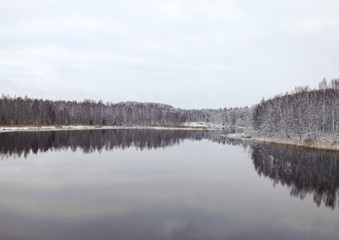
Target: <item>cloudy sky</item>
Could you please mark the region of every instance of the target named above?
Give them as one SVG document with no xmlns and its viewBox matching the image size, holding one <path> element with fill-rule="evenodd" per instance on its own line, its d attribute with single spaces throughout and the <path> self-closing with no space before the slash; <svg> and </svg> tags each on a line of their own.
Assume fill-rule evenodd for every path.
<svg viewBox="0 0 339 240">
<path fill-rule="evenodd" d="M 0 75 L 1 93 L 18 96 L 27 96 L 39 98 L 77 100 L 90 99 L 116 102 L 125 101 L 160 102 L 183 108 L 211 108 L 253 105 L 261 100 L 291 90 L 296 86 L 307 85 L 314 87 L 325 77 L 330 80 L 339 76 L 339 1 L 335 0 L 182 0 L 127 0 L 123 1 L 107 0 L 96 1 L 82 0 L 0 0 Z"/>
</svg>

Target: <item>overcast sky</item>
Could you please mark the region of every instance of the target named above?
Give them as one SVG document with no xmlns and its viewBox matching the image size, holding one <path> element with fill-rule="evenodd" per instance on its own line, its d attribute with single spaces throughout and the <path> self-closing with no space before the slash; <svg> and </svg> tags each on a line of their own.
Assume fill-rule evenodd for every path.
<svg viewBox="0 0 339 240">
<path fill-rule="evenodd" d="M 122 1 L 53 0 L 0 0 L 0 74 L 1 92 L 5 94 L 38 98 L 77 100 L 90 99 L 116 102 L 125 101 L 160 102 L 183 108 L 210 108 L 254 105 L 262 99 L 292 90 L 295 86 L 308 85 L 315 88 L 325 76 L 328 80 L 339 77 L 339 0 L 228 0 L 126 0 Z"/>
</svg>

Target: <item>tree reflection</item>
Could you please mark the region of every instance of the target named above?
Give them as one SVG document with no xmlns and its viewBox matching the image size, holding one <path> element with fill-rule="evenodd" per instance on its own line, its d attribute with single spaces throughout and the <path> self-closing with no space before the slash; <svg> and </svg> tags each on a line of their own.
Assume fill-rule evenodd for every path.
<svg viewBox="0 0 339 240">
<path fill-rule="evenodd" d="M 206 139 L 208 135 L 208 131 L 188 131 L 166 130 L 136 129 L 119 129 L 115 130 L 99 130 L 77 131 L 52 131 L 30 132 L 13 132 L 0 134 L 0 152 L 2 159 L 11 156 L 22 156 L 26 157 L 29 153 L 45 152 L 51 150 L 59 150 L 70 149 L 73 151 L 81 150 L 85 153 L 89 153 L 97 151 L 107 150 L 107 151 L 119 148 L 122 149 L 134 147 L 140 150 L 147 149 L 163 148 L 181 143 L 184 139 L 199 140 Z"/>
<path fill-rule="evenodd" d="M 253 144 L 251 150 L 253 163 L 255 168 L 259 175 L 262 175 L 273 180 L 275 184 L 279 183 L 290 187 L 290 194 L 293 196 L 297 196 L 303 199 L 307 194 L 311 194 L 315 203 L 319 206 L 323 203 L 328 207 L 335 208 L 337 204 L 338 206 L 337 199 L 339 192 L 339 157 L 338 152 L 312 150 L 287 146 L 271 144 Z"/>
<path fill-rule="evenodd" d="M 334 209 L 338 205 L 339 187 L 339 155 L 337 152 L 312 150 L 281 145 L 256 143 L 241 140 L 222 137 L 218 131 L 189 131 L 167 130 L 133 129 L 121 129 L 117 130 L 62 131 L 30 132 L 18 132 L 4 133 L 0 134 L 0 154 L 2 159 L 12 156 L 18 157 L 22 156 L 26 157 L 30 153 L 46 152 L 50 150 L 65 150 L 70 149 L 74 151 L 82 150 L 84 153 L 101 152 L 102 150 L 109 151 L 116 149 L 125 149 L 131 147 L 141 150 L 148 149 L 163 148 L 179 144 L 185 139 L 196 140 L 207 139 L 220 144 L 235 145 L 240 145 L 249 150 L 255 169 L 258 173 L 273 180 L 275 184 L 287 185 L 290 189 L 290 194 L 301 198 L 302 199 L 308 194 L 313 195 L 314 202 L 319 206 L 323 203 L 326 206 Z"/>
</svg>

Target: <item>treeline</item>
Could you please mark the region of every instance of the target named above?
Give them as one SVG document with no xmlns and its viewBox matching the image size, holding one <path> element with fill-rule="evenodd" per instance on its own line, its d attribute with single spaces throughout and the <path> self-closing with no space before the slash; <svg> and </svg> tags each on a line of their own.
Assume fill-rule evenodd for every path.
<svg viewBox="0 0 339 240">
<path fill-rule="evenodd" d="M 140 125 L 173 125 L 183 122 L 182 115 L 172 107 L 168 105 L 152 103 L 140 103 L 128 102 L 115 104 L 111 103 L 104 104 L 102 101 L 97 102 L 90 100 L 86 100 L 82 102 L 72 101 L 55 101 L 39 99 L 32 99 L 27 97 L 23 98 L 20 97 L 14 98 L 7 96 L 3 96 L 0 100 L 0 125 L 18 126 L 23 125 L 119 125 L 131 125 L 135 124 Z"/>
<path fill-rule="evenodd" d="M 40 99 L 34 99 L 26 97 L 12 97 L 3 95 L 0 99 L 0 126 L 7 126 L 44 125 L 96 125 L 129 126 L 135 125 L 144 126 L 177 126 L 189 122 L 201 122 L 218 124 L 230 128 L 237 126 L 246 126 L 250 124 L 251 120 L 251 108 L 233 108 L 193 110 L 185 110 L 173 107 L 169 105 L 154 103 L 141 103 L 135 102 L 107 103 L 105 104 L 101 101 L 86 100 L 81 102 L 73 101 L 55 101 Z"/>
<path fill-rule="evenodd" d="M 330 140 L 335 140 L 339 133 L 339 79 L 335 79 L 328 83 L 325 78 L 319 85 L 318 89 L 311 89 L 308 87 L 297 87 L 294 92 L 281 95 L 257 104 L 253 112 L 253 128 L 258 131 L 260 136 L 285 138 L 290 139 L 301 139 L 319 140 L 323 139 Z"/>
<path fill-rule="evenodd" d="M 245 107 L 239 107 L 241 108 L 235 107 L 237 108 L 227 108 L 213 109 L 191 110 L 184 110 L 184 116 L 185 122 L 208 122 L 221 125 L 228 129 L 239 127 L 250 127 L 252 123 L 252 114 L 253 108 Z"/>
<path fill-rule="evenodd" d="M 216 124 L 228 130 L 239 128 L 252 128 L 261 136 L 291 139 L 334 140 L 339 136 L 339 79 L 334 79 L 329 83 L 324 79 L 316 90 L 308 87 L 298 87 L 292 92 L 262 101 L 254 107 L 192 110 L 185 110 L 173 107 L 169 105 L 154 103 L 125 102 L 115 103 L 87 100 L 79 102 L 75 101 L 55 101 L 40 99 L 34 99 L 26 97 L 12 97 L 3 95 L 0 99 L 0 126 L 51 125 L 99 125 L 122 126 L 178 126 L 193 122 L 207 124 Z"/>
</svg>

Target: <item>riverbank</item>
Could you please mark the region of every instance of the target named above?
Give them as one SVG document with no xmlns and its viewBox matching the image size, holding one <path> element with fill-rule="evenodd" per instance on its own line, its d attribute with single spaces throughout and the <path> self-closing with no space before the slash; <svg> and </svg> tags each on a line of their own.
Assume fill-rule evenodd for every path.
<svg viewBox="0 0 339 240">
<path fill-rule="evenodd" d="M 299 147 L 315 149 L 332 150 L 334 150 L 339 151 L 339 142 L 331 141 L 321 141 L 305 140 L 301 140 L 291 139 L 293 140 L 274 138 L 261 137 L 257 137 L 247 138 L 243 137 L 241 133 L 237 133 L 235 134 L 231 134 L 221 135 L 228 138 L 239 139 L 241 139 L 247 141 L 255 141 L 269 143 L 277 144 L 294 146 Z"/>
<path fill-rule="evenodd" d="M 149 126 L 105 126 L 97 125 L 93 126 L 87 125 L 60 125 L 56 126 L 0 126 L 0 133 L 9 132 L 20 132 L 43 131 L 56 131 L 79 130 L 103 130 L 126 129 L 144 129 L 165 130 L 218 130 L 217 128 L 202 126 L 179 126 L 171 127 Z"/>
<path fill-rule="evenodd" d="M 323 141 L 303 140 L 297 140 L 291 139 L 293 140 L 281 139 L 269 138 L 257 137 L 259 138 L 254 138 L 254 140 L 264 142 L 278 144 L 289 145 L 307 148 L 315 149 L 334 150 L 338 151 L 339 149 L 339 143 L 334 141 Z"/>
</svg>

